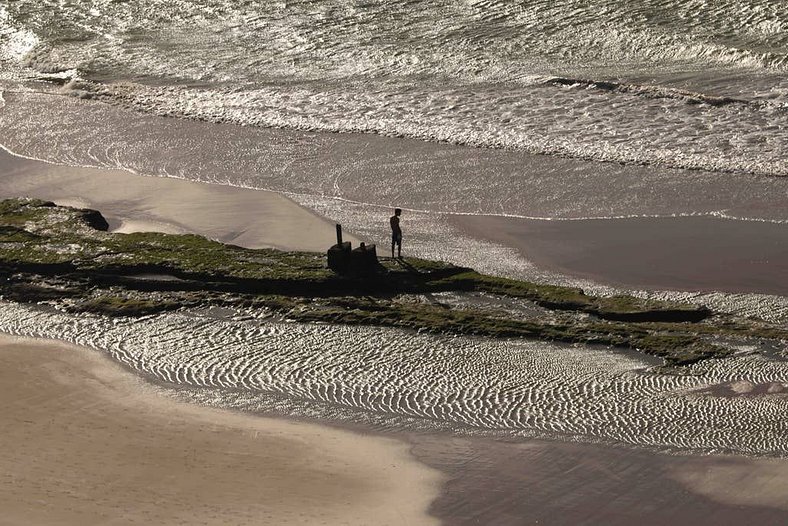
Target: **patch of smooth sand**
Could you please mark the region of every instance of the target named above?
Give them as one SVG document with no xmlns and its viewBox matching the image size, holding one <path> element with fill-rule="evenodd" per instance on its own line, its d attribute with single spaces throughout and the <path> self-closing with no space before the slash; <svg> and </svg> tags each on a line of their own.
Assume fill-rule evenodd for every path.
<svg viewBox="0 0 788 526">
<path fill-rule="evenodd" d="M 446 473 L 448 477 L 439 496 L 430 507 L 431 513 L 453 526 L 479 525 L 518 526 L 527 524 L 627 526 L 696 525 L 788 525 L 788 459 L 757 458 L 715 455 L 667 455 L 646 450 L 590 444 L 533 440 L 509 442 L 480 438 L 416 436 L 413 452 L 423 462 Z"/>
<path fill-rule="evenodd" d="M 405 442 L 315 425 L 241 414 L 177 402 L 161 394 L 96 351 L 55 342 L 0 337 L 0 524 L 278 524 L 357 524 L 361 525 L 438 524 L 424 512 L 437 495 L 441 474 L 414 461 Z"/>
<path fill-rule="evenodd" d="M 107 219 L 113 231 L 127 233 L 135 231 L 154 231 L 170 233 L 195 233 L 223 242 L 251 248 L 272 248 L 323 252 L 336 241 L 335 225 L 277 193 L 163 177 L 146 177 L 123 170 L 62 166 L 16 156 L 0 148 L 0 198 L 25 196 L 54 201 L 62 205 L 98 209 Z M 358 244 L 359 240 L 347 233 L 343 239 Z"/>
<path fill-rule="evenodd" d="M 788 225 L 765 222 L 733 220 L 710 217 L 642 218 L 549 221 L 490 216 L 450 216 L 452 223 L 471 235 L 516 248 L 528 259 L 540 267 L 569 275 L 621 286 L 663 290 L 715 291 L 788 295 Z"/>
</svg>

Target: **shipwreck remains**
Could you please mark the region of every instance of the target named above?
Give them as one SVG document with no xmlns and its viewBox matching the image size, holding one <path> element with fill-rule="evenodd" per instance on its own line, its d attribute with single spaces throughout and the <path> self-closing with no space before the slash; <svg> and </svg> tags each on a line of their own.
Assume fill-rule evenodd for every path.
<svg viewBox="0 0 788 526">
<path fill-rule="evenodd" d="M 339 274 L 364 274 L 373 273 L 377 271 L 381 268 L 378 262 L 375 244 L 367 245 L 362 242 L 359 247 L 352 249 L 352 244 L 348 241 L 343 242 L 341 224 L 336 224 L 336 234 L 337 240 L 336 244 L 330 247 L 327 252 L 327 262 L 330 269 Z"/>
</svg>

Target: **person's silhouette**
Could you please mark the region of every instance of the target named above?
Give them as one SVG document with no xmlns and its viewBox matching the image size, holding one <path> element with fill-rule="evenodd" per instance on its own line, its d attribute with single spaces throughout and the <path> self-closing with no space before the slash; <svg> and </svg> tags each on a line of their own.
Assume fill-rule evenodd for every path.
<svg viewBox="0 0 788 526">
<path fill-rule="evenodd" d="M 402 231 L 400 227 L 400 216 L 402 212 L 401 208 L 396 208 L 393 215 L 390 219 L 390 224 L 392 232 L 392 241 L 391 248 L 392 258 L 394 258 L 394 252 L 395 244 L 397 247 L 397 257 L 401 259 Z"/>
</svg>

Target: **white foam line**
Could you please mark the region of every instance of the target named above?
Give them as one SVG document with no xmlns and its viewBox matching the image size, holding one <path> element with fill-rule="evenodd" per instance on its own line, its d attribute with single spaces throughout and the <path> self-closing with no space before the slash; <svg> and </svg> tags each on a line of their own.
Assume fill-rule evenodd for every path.
<svg viewBox="0 0 788 526">
<path fill-rule="evenodd" d="M 712 217 L 726 220 L 780 224 L 788 224 L 788 219 L 778 219 L 743 217 L 728 214 L 723 210 L 707 212 L 688 212 L 669 214 L 642 214 L 595 216 L 565 217 L 531 216 L 522 214 L 475 212 L 446 212 L 400 206 L 403 210 L 414 213 L 431 214 L 439 216 L 466 216 L 497 217 L 539 221 L 582 221 L 605 220 L 648 219 L 681 218 L 690 217 Z M 92 169 L 119 169 L 138 176 L 147 177 L 163 177 L 199 183 L 270 192 L 292 198 L 296 197 L 319 198 L 332 200 L 356 205 L 390 209 L 394 206 L 390 204 L 384 204 L 354 200 L 338 196 L 329 196 L 322 194 L 313 194 L 292 192 L 274 188 L 257 187 L 249 185 L 199 179 L 193 179 L 168 173 L 164 175 L 157 175 L 140 172 L 132 168 L 124 166 L 119 163 L 114 167 L 98 165 L 64 163 L 26 155 L 14 151 L 0 141 L 0 148 L 11 155 L 24 159 L 46 163 L 55 166 L 65 166 Z M 7 104 L 3 96 L 6 91 L 0 90 L 0 110 Z"/>
<path fill-rule="evenodd" d="M 722 210 L 706 212 L 682 212 L 670 214 L 624 214 L 620 215 L 565 217 L 531 216 L 522 214 L 485 212 L 449 212 L 397 206 L 405 211 L 414 213 L 429 214 L 440 216 L 463 216 L 496 217 L 540 221 L 564 221 L 568 222 L 576 221 L 611 220 L 642 219 L 659 219 L 697 217 L 712 217 L 720 219 L 750 222 L 758 222 L 780 224 L 788 224 L 788 219 L 777 219 L 746 217 L 741 217 L 729 214 Z M 317 197 L 362 206 L 368 206 L 378 208 L 391 208 L 395 205 L 359 201 L 337 196 L 329 196 L 321 194 L 311 194 L 272 190 L 267 190 L 276 192 L 292 198 L 302 197 L 311 198 Z"/>
<path fill-rule="evenodd" d="M 533 142 L 512 144 L 497 142 L 479 141 L 470 136 L 441 136 L 421 131 L 405 131 L 387 130 L 373 126 L 316 124 L 305 117 L 299 117 L 296 121 L 292 119 L 266 118 L 251 124 L 255 128 L 322 133 L 347 134 L 369 134 L 392 138 L 407 138 L 429 143 L 454 145 L 472 148 L 518 152 L 590 162 L 611 163 L 622 163 L 628 165 L 641 165 L 680 170 L 751 175 L 757 177 L 788 177 L 788 173 L 783 170 L 742 166 L 704 165 L 696 162 L 686 163 L 666 161 L 662 158 L 653 158 L 649 160 L 635 159 L 625 152 L 624 159 L 604 153 L 585 153 L 557 145 L 547 145 Z M 159 111 L 135 107 L 133 111 L 148 115 L 175 117 L 181 119 L 208 123 L 227 122 L 243 126 L 250 125 L 233 117 L 228 120 L 224 118 L 219 119 L 203 112 L 191 113 L 180 110 Z M 114 96 L 106 95 L 93 101 L 117 107 L 118 102 Z M 44 95 L 57 96 L 66 96 L 61 93 L 37 92 Z M 104 85 L 91 81 L 86 81 L 94 85 Z"/>
<path fill-rule="evenodd" d="M 288 195 L 288 192 L 278 190 L 239 184 L 233 184 L 227 181 L 222 182 L 200 179 L 189 179 L 188 177 L 175 175 L 165 171 L 166 175 L 159 175 L 142 172 L 123 165 L 116 161 L 116 165 L 112 167 L 99 164 L 97 165 L 74 163 L 66 163 L 28 155 L 17 152 L 13 150 L 4 143 L 0 142 L 0 149 L 13 156 L 23 159 L 45 163 L 54 166 L 62 166 L 76 168 L 97 169 L 101 170 L 114 169 L 125 171 L 133 175 L 144 177 L 161 178 L 169 178 L 204 184 L 223 186 L 227 186 L 238 188 L 271 192 L 283 195 Z M 6 101 L 2 95 L 6 92 L 0 90 L 0 109 L 6 106 Z M 35 92 L 44 95 L 52 95 L 52 94 L 44 92 Z"/>
<path fill-rule="evenodd" d="M 788 224 L 788 220 L 763 218 L 743 217 L 731 215 L 722 210 L 707 212 L 690 212 L 667 214 L 640 214 L 597 216 L 563 217 L 531 216 L 522 214 L 475 212 L 448 212 L 400 206 L 404 211 L 441 216 L 463 216 L 496 217 L 538 221 L 551 221 L 562 222 L 643 219 L 657 219 L 699 217 L 711 217 L 725 220 L 779 224 Z M 355 205 L 386 209 L 391 208 L 395 205 L 354 200 L 342 197 L 317 194 L 300 193 L 270 188 L 239 184 L 233 184 L 227 181 L 223 182 L 189 178 L 168 173 L 164 175 L 156 175 L 140 172 L 134 169 L 118 164 L 114 167 L 96 165 L 59 162 L 23 154 L 14 151 L 4 144 L 0 142 L 0 149 L 18 158 L 45 163 L 49 165 L 91 169 L 118 169 L 140 177 L 169 178 L 191 182 L 275 193 L 290 198 L 321 198 Z M 0 91 L 0 109 L 5 106 L 5 100 Z"/>
</svg>

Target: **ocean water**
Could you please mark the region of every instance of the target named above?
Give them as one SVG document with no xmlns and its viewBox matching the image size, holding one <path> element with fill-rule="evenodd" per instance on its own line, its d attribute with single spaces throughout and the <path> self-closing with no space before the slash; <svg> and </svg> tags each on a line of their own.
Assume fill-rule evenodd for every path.
<svg viewBox="0 0 788 526">
<path fill-rule="evenodd" d="M 788 15 L 782 4 L 766 0 L 705 2 L 605 0 L 591 3 L 573 0 L 527 2 L 479 1 L 334 1 L 134 0 L 126 2 L 102 1 L 17 0 L 0 3 L 0 59 L 6 79 L 54 73 L 77 96 L 100 98 L 149 112 L 249 125 L 326 131 L 359 132 L 617 162 L 788 176 L 785 153 L 788 118 Z"/>
<path fill-rule="evenodd" d="M 621 290 L 537 268 L 514 249 L 472 237 L 452 226 L 447 214 L 488 214 L 556 220 L 700 215 L 788 225 L 788 11 L 776 1 L 565 1 L 547 2 L 131 0 L 0 0 L 0 145 L 20 155 L 70 165 L 122 168 L 145 175 L 188 179 L 278 191 L 370 241 L 385 241 L 390 207 L 406 208 L 407 251 L 499 274 L 581 286 L 596 293 L 615 294 Z M 0 304 L 0 329 L 14 333 L 59 338 L 103 349 L 142 375 L 181 386 L 180 394 L 198 401 L 243 409 L 454 431 L 610 441 L 669 450 L 716 451 L 785 456 L 786 366 L 783 354 L 764 356 L 753 347 L 734 360 L 697 365 L 687 377 L 654 374 L 650 360 L 613 351 L 536 343 L 433 337 L 399 331 L 261 323 L 257 313 L 179 313 L 138 321 L 85 318 Z M 727 312 L 788 323 L 788 297 L 717 292 L 632 291 L 640 296 L 697 301 Z M 360 343 L 356 350 L 345 348 L 348 337 Z"/>
<path fill-rule="evenodd" d="M 788 161 L 785 157 L 788 135 L 788 13 L 774 2 L 580 1 L 537 2 L 351 1 L 104 1 L 17 0 L 0 2 L 0 93 L 15 104 L 0 115 L 5 146 L 18 153 L 59 162 L 124 167 L 146 174 L 184 177 L 305 195 L 430 212 L 493 214 L 546 218 L 565 218 L 703 214 L 740 219 L 788 221 Z M 144 114 L 243 125 L 198 142 L 182 128 L 143 119 Z M 376 135 L 414 139 L 397 146 L 374 141 Z M 357 132 L 368 139 L 344 139 L 314 132 Z M 254 132 L 274 128 L 289 132 L 275 136 Z"/>
</svg>

